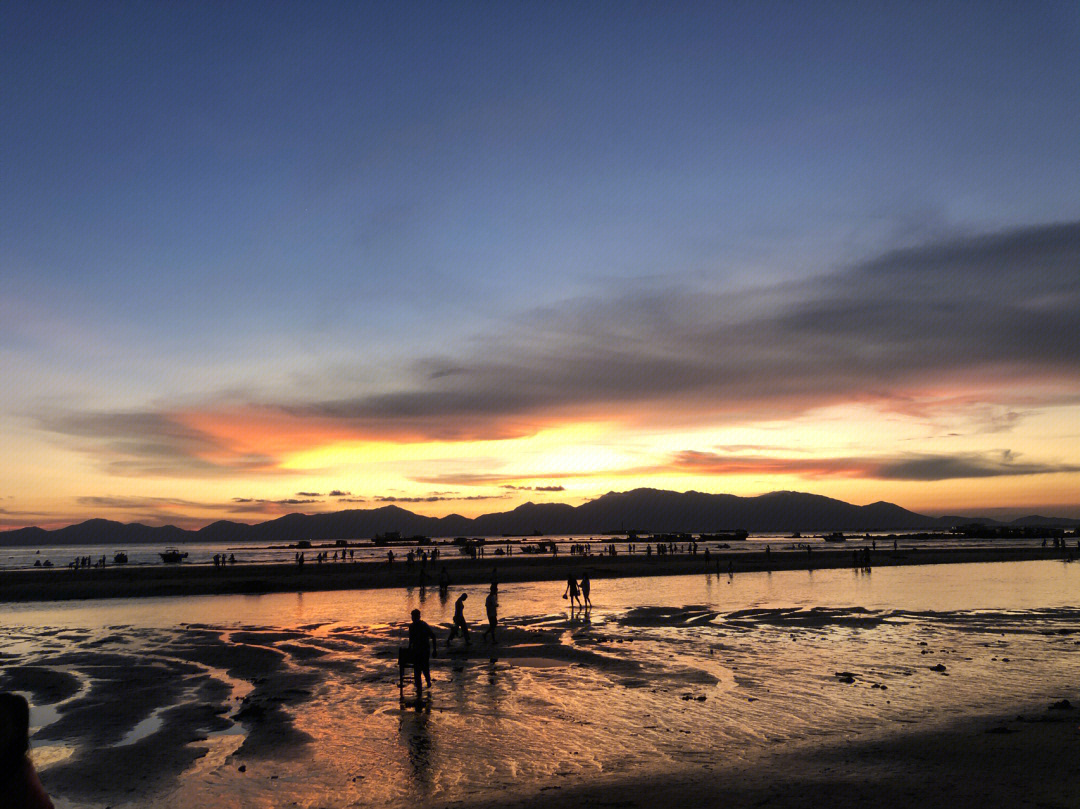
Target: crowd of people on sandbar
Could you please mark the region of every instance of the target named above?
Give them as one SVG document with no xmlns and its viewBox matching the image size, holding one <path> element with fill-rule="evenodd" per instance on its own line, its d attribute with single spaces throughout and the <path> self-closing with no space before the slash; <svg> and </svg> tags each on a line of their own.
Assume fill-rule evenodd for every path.
<svg viewBox="0 0 1080 809">
<path fill-rule="evenodd" d="M 321 551 L 316 553 L 312 560 L 317 564 L 330 563 L 342 563 L 354 561 L 355 557 L 355 550 L 351 549 L 343 549 L 340 551 Z M 294 563 L 298 566 L 302 567 L 306 561 L 305 551 L 301 550 L 294 553 Z"/>
</svg>

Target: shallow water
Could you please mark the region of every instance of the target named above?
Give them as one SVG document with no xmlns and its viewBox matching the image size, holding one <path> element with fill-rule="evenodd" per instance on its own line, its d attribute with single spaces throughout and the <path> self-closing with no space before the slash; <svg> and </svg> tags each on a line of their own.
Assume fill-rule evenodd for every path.
<svg viewBox="0 0 1080 809">
<path fill-rule="evenodd" d="M 559 583 L 506 584 L 500 588 L 501 642 L 494 650 L 474 632 L 470 654 L 455 650 L 434 660 L 432 698 L 415 707 L 399 701 L 396 655 L 408 610 L 418 606 L 431 624 L 449 624 L 458 591 L 470 593 L 466 614 L 480 626 L 486 587 L 455 588 L 449 599 L 414 589 L 7 605 L 4 670 L 72 672 L 76 681 L 33 696 L 36 758 L 59 806 L 154 805 L 335 806 L 447 802 L 552 790 L 600 776 L 707 769 L 825 740 L 886 734 L 1071 697 L 1080 669 L 1080 564 L 1037 562 L 881 568 L 868 573 L 843 569 L 594 581 L 592 611 L 570 617 Z M 99 760 L 111 750 L 119 763 L 145 757 L 158 763 L 154 779 Z M 184 744 L 208 753 L 170 762 L 162 753 Z M 114 784 L 88 783 L 100 772 L 113 772 Z"/>
</svg>

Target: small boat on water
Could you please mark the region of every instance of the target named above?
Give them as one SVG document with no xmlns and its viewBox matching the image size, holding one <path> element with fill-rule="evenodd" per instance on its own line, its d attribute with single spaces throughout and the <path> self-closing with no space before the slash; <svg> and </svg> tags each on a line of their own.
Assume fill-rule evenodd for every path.
<svg viewBox="0 0 1080 809">
<path fill-rule="evenodd" d="M 829 534 L 822 537 L 825 542 L 845 542 L 846 538 L 842 532 L 834 532 Z"/>
<path fill-rule="evenodd" d="M 745 530 L 723 530 L 711 533 L 704 533 L 700 534 L 699 538 L 700 542 L 717 541 L 746 540 L 749 533 Z"/>
<path fill-rule="evenodd" d="M 128 557 L 126 552 L 120 551 L 114 554 L 113 560 L 114 564 L 120 565 L 128 563 Z"/>
<path fill-rule="evenodd" d="M 188 552 L 182 552 L 175 548 L 169 548 L 165 551 L 159 553 L 164 563 L 180 563 L 188 556 Z"/>
</svg>

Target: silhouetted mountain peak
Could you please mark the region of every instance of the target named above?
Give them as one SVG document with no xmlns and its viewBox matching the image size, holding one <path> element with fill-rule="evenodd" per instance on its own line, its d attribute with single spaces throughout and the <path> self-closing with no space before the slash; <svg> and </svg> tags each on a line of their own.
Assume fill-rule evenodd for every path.
<svg viewBox="0 0 1080 809">
<path fill-rule="evenodd" d="M 309 515 L 297 512 L 256 524 L 219 520 L 193 532 L 172 526 L 156 527 L 123 523 L 97 518 L 50 532 L 35 527 L 0 532 L 0 544 L 75 544 L 156 542 L 176 544 L 188 541 L 224 541 L 236 539 L 271 542 L 295 541 L 299 539 L 360 539 L 389 531 L 442 537 L 459 535 L 600 534 L 611 532 L 711 532 L 728 529 L 742 529 L 759 533 L 769 532 L 868 531 L 942 528 L 954 524 L 974 522 L 973 518 L 932 518 L 884 501 L 859 506 L 812 493 L 779 491 L 753 497 L 687 491 L 680 492 L 644 487 L 625 492 L 610 492 L 575 507 L 562 503 L 523 503 L 510 511 L 489 513 L 470 520 L 455 514 L 439 518 L 417 515 L 395 504 Z M 1068 522 L 1034 516 L 1016 522 L 1055 523 Z"/>
</svg>

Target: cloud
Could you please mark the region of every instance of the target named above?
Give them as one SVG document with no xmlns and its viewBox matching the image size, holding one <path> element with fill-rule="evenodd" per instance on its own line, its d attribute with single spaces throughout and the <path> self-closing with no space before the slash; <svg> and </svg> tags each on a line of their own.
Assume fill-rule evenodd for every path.
<svg viewBox="0 0 1080 809">
<path fill-rule="evenodd" d="M 297 492 L 297 496 L 299 497 L 314 498 L 318 498 L 323 496 L 320 493 L 312 492 Z"/>
<path fill-rule="evenodd" d="M 336 489 L 329 492 L 328 496 L 341 498 L 350 496 L 351 492 L 339 490 Z"/>
<path fill-rule="evenodd" d="M 1014 453 L 1007 450 L 995 454 L 983 453 L 929 454 L 910 453 L 885 457 L 801 458 L 735 455 L 727 455 L 689 450 L 673 455 L 668 469 L 711 475 L 793 475 L 806 478 L 837 477 L 902 481 L 936 481 L 954 479 L 1049 474 L 1080 471 L 1080 465 L 1018 462 Z"/>
<path fill-rule="evenodd" d="M 123 412 L 50 414 L 38 419 L 42 428 L 73 438 L 77 447 L 95 455 L 112 474 L 201 476 L 281 473 L 281 458 L 288 452 L 340 440 L 457 441 L 521 437 L 569 420 L 596 419 L 657 427 L 787 419 L 830 404 L 863 403 L 910 414 L 976 411 L 988 401 L 1002 402 L 1008 415 L 982 423 L 985 431 L 1007 431 L 1019 418 L 1010 406 L 1080 402 L 1080 223 L 1066 223 L 957 239 L 896 252 L 819 277 L 732 292 L 697 287 L 633 290 L 574 300 L 516 317 L 459 350 L 417 360 L 408 379 L 392 390 L 341 389 L 342 374 L 329 371 L 306 387 L 302 398 L 229 397 L 227 406 L 210 401 L 200 407 Z M 439 482 L 515 483 L 521 476 L 440 476 Z"/>
<path fill-rule="evenodd" d="M 279 459 L 266 454 L 236 450 L 227 442 L 227 437 L 214 435 L 185 423 L 182 413 L 142 411 L 93 412 L 49 412 L 38 417 L 39 426 L 48 431 L 75 438 L 75 447 L 95 456 L 109 473 L 120 476 L 157 476 L 212 477 L 251 473 L 274 473 Z"/>
<path fill-rule="evenodd" d="M 948 397 L 956 408 L 977 405 L 989 390 L 1022 389 L 1023 399 L 1070 398 L 1080 377 L 1080 222 L 967 238 L 896 252 L 822 277 L 731 293 L 677 287 L 570 301 L 517 319 L 513 328 L 477 340 L 469 353 L 443 360 L 425 360 L 415 388 L 315 401 L 286 408 L 291 415 L 348 425 L 360 435 L 393 435 L 400 440 L 498 438 L 523 435 L 569 417 L 623 417 L 635 421 L 708 417 L 733 422 L 794 416 L 820 406 L 863 401 L 904 412 L 922 412 Z"/>
<path fill-rule="evenodd" d="M 575 478 L 593 476 L 606 476 L 612 473 L 606 471 L 594 471 L 590 472 L 576 472 L 546 473 L 542 475 L 454 472 L 449 472 L 426 476 L 416 476 L 409 478 L 415 482 L 436 485 L 456 485 L 463 486 L 486 485 L 499 485 L 502 489 L 524 491 L 543 490 L 536 487 L 517 485 L 508 482 L 537 477 L 550 479 Z"/>
<path fill-rule="evenodd" d="M 447 496 L 441 495 L 413 496 L 377 496 L 372 499 L 376 502 L 387 503 L 423 503 L 463 501 L 478 501 L 504 499 L 510 495 L 504 494 L 492 495 Z"/>
<path fill-rule="evenodd" d="M 539 486 L 535 487 L 535 491 L 542 492 L 561 492 L 565 491 L 565 487 L 558 485 L 554 485 L 552 486 Z"/>
<path fill-rule="evenodd" d="M 315 498 L 294 498 L 272 499 L 263 499 L 234 497 L 230 502 L 244 504 L 262 504 L 285 505 L 295 505 L 321 503 L 325 502 L 324 500 Z"/>
</svg>

